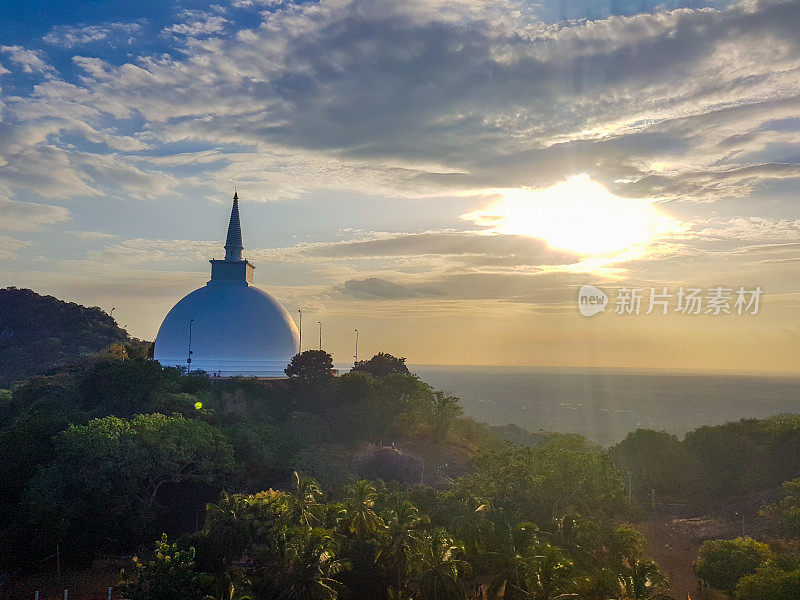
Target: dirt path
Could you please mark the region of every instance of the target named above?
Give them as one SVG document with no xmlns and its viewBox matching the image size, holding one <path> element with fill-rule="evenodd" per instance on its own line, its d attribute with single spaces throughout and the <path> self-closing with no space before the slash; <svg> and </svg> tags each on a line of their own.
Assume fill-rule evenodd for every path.
<svg viewBox="0 0 800 600">
<path fill-rule="evenodd" d="M 702 542 L 688 536 L 684 530 L 672 522 L 672 519 L 655 517 L 637 526 L 646 537 L 646 553 L 655 560 L 664 574 L 669 578 L 670 584 L 669 595 L 676 600 L 687 600 L 690 594 L 693 600 L 697 600 L 698 581 L 693 570 L 693 564 Z"/>
<path fill-rule="evenodd" d="M 61 582 L 57 578 L 55 572 L 42 574 L 11 576 L 0 592 L 0 600 L 34 600 L 35 591 L 40 591 L 39 600 L 64 600 L 64 589 L 68 590 L 68 600 L 107 600 L 109 587 L 114 586 L 119 582 L 121 565 L 126 566 L 130 565 L 130 558 L 126 557 L 108 561 L 97 561 L 92 568 L 84 571 L 68 571 L 62 574 Z M 116 600 L 119 596 L 112 593 L 112 598 Z"/>
</svg>

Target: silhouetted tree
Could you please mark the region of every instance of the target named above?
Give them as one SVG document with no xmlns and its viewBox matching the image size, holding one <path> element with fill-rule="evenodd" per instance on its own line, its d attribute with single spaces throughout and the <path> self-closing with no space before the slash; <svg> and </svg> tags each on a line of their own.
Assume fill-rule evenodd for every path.
<svg viewBox="0 0 800 600">
<path fill-rule="evenodd" d="M 329 383 L 334 375 L 332 356 L 323 350 L 307 350 L 294 356 L 284 371 L 288 377 L 297 379 L 307 383 L 318 384 Z"/>
<path fill-rule="evenodd" d="M 410 372 L 405 364 L 406 358 L 399 358 L 387 353 L 380 352 L 368 360 L 356 362 L 352 370 L 358 372 L 365 372 L 375 377 L 381 377 L 392 374 L 409 374 Z"/>
</svg>

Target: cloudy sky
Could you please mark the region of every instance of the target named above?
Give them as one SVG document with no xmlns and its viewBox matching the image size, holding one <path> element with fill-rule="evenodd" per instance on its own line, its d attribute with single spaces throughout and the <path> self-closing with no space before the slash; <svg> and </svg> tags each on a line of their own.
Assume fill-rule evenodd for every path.
<svg viewBox="0 0 800 600">
<path fill-rule="evenodd" d="M 15 0 L 5 3 L 0 28 L 0 285 L 13 285 L 107 309 L 136 336 L 153 340 L 163 316 L 177 300 L 209 279 L 209 258 L 220 258 L 234 185 L 240 193 L 246 258 L 256 265 L 256 282 L 296 313 L 325 324 L 325 344 L 342 364 L 351 359 L 354 327 L 361 331 L 361 355 L 384 349 L 418 364 L 568 365 L 796 372 L 800 364 L 800 2 L 671 0 L 330 0 L 297 3 L 268 0 L 136 2 Z M 595 284 L 610 295 L 607 311 L 589 318 L 577 312 L 578 288 Z M 737 290 L 763 289 L 757 314 L 737 314 Z M 702 290 L 700 315 L 678 311 L 679 288 Z M 625 288 L 642 289 L 641 314 L 616 314 Z M 730 314 L 707 312 L 713 288 L 730 289 Z M 669 306 L 648 312 L 651 288 L 666 289 Z"/>
</svg>

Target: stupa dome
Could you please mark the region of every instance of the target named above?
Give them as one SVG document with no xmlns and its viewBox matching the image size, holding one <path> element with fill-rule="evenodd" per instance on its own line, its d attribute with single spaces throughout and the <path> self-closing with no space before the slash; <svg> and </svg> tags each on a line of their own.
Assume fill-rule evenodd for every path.
<svg viewBox="0 0 800 600">
<path fill-rule="evenodd" d="M 154 347 L 154 358 L 165 366 L 177 366 L 206 371 L 211 376 L 243 376 L 276 377 L 284 376 L 284 369 L 298 350 L 299 331 L 285 308 L 271 295 L 252 285 L 254 267 L 242 257 L 242 242 L 237 194 L 235 193 L 225 248 L 225 260 L 211 260 L 212 267 L 211 280 L 203 287 L 188 294 L 171 309 L 161 324 Z"/>
</svg>

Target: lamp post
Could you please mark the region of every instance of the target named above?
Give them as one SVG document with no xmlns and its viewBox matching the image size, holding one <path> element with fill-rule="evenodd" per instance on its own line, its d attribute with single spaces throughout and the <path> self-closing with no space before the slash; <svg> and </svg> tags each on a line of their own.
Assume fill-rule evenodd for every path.
<svg viewBox="0 0 800 600">
<path fill-rule="evenodd" d="M 354 360 L 354 364 L 358 362 L 358 338 L 359 334 L 358 329 L 354 329 L 355 333 L 355 347 Z"/>
<path fill-rule="evenodd" d="M 318 322 L 319 326 L 319 349 L 321 352 L 322 348 L 322 325 L 321 321 Z"/>
<path fill-rule="evenodd" d="M 302 351 L 302 310 L 298 308 L 299 318 L 299 338 L 298 353 L 299 355 Z"/>
<path fill-rule="evenodd" d="M 187 368 L 187 375 L 191 371 L 191 367 L 192 359 L 191 357 L 193 353 L 191 349 L 192 337 L 192 333 L 193 319 L 191 319 L 189 323 L 189 336 L 188 345 Z"/>
</svg>

